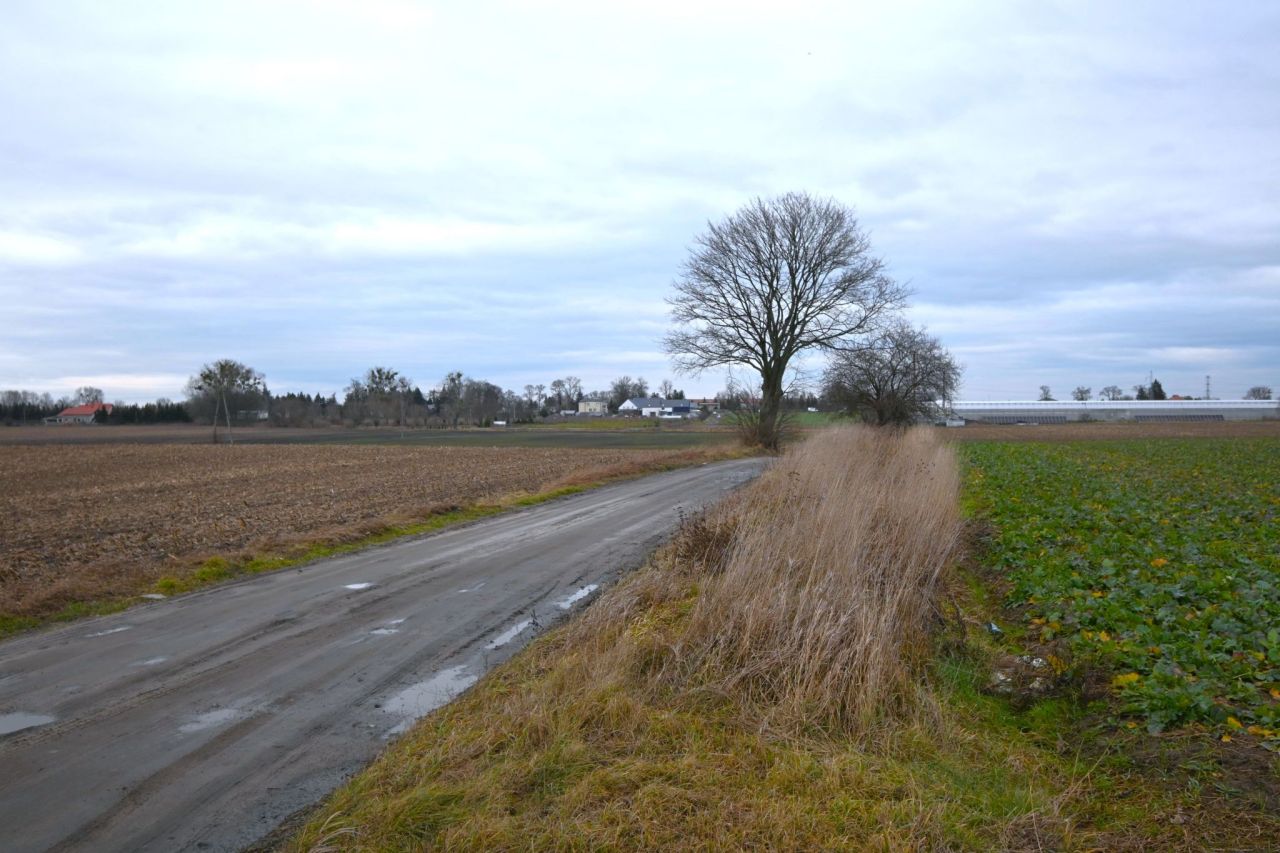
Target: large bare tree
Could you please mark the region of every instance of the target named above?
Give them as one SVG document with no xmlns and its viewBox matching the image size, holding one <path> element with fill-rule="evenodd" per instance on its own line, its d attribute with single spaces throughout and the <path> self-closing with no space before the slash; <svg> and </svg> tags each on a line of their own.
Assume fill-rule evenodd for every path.
<svg viewBox="0 0 1280 853">
<path fill-rule="evenodd" d="M 885 274 L 883 261 L 872 255 L 868 237 L 859 227 L 853 210 L 832 200 L 803 193 L 790 193 L 770 199 L 758 198 L 719 223 L 709 223 L 707 231 L 699 236 L 675 284 L 676 294 L 668 300 L 676 326 L 664 343 L 680 371 L 695 374 L 710 368 L 744 366 L 760 375 L 761 402 L 754 440 L 770 450 L 779 446 L 778 424 L 786 374 L 794 356 L 807 350 L 845 348 L 875 328 L 902 305 L 906 291 Z"/>
</svg>

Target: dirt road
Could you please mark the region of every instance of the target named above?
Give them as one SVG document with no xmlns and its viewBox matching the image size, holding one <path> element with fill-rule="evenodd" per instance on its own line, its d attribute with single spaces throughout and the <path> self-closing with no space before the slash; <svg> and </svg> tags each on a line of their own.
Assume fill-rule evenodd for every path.
<svg viewBox="0 0 1280 853">
<path fill-rule="evenodd" d="M 354 554 L 10 641 L 0 651 L 0 850 L 239 850 L 267 833 L 292 812 L 313 803 L 376 755 L 395 734 L 472 683 L 489 667 L 507 658 L 544 626 L 585 603 L 601 587 L 636 565 L 675 528 L 679 512 L 693 512 L 760 473 L 762 460 L 742 460 L 680 470 L 614 485 L 470 526 Z"/>
</svg>

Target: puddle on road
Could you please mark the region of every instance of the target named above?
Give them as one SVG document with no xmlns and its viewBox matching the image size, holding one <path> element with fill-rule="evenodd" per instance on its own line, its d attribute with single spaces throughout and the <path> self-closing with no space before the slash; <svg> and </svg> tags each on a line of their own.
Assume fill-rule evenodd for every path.
<svg viewBox="0 0 1280 853">
<path fill-rule="evenodd" d="M 486 582 L 482 581 L 474 587 L 464 588 L 457 590 L 457 593 L 462 594 L 480 590 L 484 587 Z"/>
<path fill-rule="evenodd" d="M 188 734 L 208 729 L 239 718 L 245 715 L 245 712 L 235 708 L 219 708 L 196 715 L 188 722 L 178 727 L 181 733 Z"/>
<path fill-rule="evenodd" d="M 468 666 L 460 665 L 440 671 L 426 681 L 410 686 L 383 703 L 382 710 L 405 718 L 387 733 L 388 737 L 405 732 L 413 722 L 453 699 L 477 680 L 477 675 L 467 673 Z"/>
<path fill-rule="evenodd" d="M 12 712 L 10 713 L 0 713 L 0 735 L 5 735 L 31 728 L 46 725 L 56 720 L 54 716 L 24 712 Z"/>
<path fill-rule="evenodd" d="M 129 630 L 133 627 L 127 625 L 85 635 L 86 638 L 93 638 L 105 636 Z"/>
<path fill-rule="evenodd" d="M 136 667 L 144 667 L 155 666 L 168 660 L 168 658 L 163 656 L 159 656 L 136 662 L 130 665 Z"/>
<path fill-rule="evenodd" d="M 561 609 L 568 610 L 577 602 L 589 596 L 599 588 L 598 584 L 591 584 L 579 589 L 569 596 L 557 603 L 557 606 Z"/>
<path fill-rule="evenodd" d="M 387 627 L 372 629 L 369 633 L 373 635 L 383 636 L 388 635 L 393 635 L 399 633 L 399 629 Z"/>
<path fill-rule="evenodd" d="M 369 582 L 362 582 L 360 583 L 354 583 L 345 585 L 345 589 L 356 591 L 366 590 L 374 586 L 374 584 Z"/>
<path fill-rule="evenodd" d="M 493 650 L 505 645 L 513 640 L 532 625 L 532 620 L 524 620 L 503 632 L 496 637 L 485 646 L 485 650 Z"/>
</svg>

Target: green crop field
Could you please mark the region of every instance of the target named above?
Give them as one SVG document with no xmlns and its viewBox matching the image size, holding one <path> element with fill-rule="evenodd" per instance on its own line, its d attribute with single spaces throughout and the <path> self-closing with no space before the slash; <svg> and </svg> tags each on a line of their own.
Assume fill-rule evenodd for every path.
<svg viewBox="0 0 1280 853">
<path fill-rule="evenodd" d="M 971 512 L 994 525 L 994 538 L 985 561 L 1009 579 L 1008 607 L 1022 622 L 1007 629 L 1026 643 L 1059 644 L 1075 662 L 1105 668 L 1129 727 L 1144 725 L 1152 732 L 1188 725 L 1207 726 L 1225 741 L 1246 731 L 1275 750 L 1280 742 L 1280 440 L 1201 439 L 1043 444 L 976 443 L 962 448 L 968 464 L 967 498 Z"/>
</svg>

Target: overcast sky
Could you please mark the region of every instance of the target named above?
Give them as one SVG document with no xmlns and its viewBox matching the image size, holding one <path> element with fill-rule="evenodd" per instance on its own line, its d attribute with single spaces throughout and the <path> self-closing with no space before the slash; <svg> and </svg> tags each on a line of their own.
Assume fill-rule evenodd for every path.
<svg viewBox="0 0 1280 853">
<path fill-rule="evenodd" d="M 965 364 L 964 398 L 1032 399 L 1043 382 L 1064 398 L 1074 386 L 1135 385 L 1152 371 L 1170 393 L 1200 394 L 1210 373 L 1215 397 L 1237 397 L 1255 383 L 1280 388 L 1280 3 L 1249 3 L 663 3 L 316 2 L 113 3 L 6 0 L 0 36 L 0 386 L 64 394 L 85 383 L 105 388 L 108 399 L 176 398 L 201 363 L 232 356 L 264 372 L 273 391 L 336 392 L 373 364 L 395 367 L 426 387 L 454 369 L 513 388 L 577 374 L 591 390 L 622 374 L 674 380 L 692 395 L 715 393 L 724 377 L 677 378 L 661 348 L 672 281 L 696 234 L 753 197 L 800 189 L 854 206 L 877 251 L 914 292 L 910 312 Z"/>
</svg>

